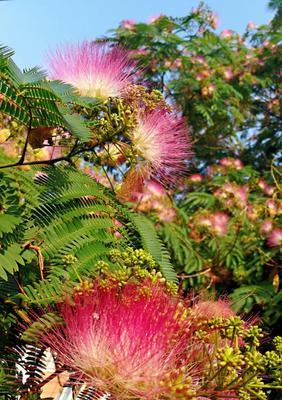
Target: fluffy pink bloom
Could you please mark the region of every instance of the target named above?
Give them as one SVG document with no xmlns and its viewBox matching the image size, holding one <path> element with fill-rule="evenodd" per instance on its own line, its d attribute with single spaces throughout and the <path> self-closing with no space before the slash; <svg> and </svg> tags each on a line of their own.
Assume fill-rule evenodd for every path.
<svg viewBox="0 0 282 400">
<path fill-rule="evenodd" d="M 252 221 L 256 221 L 259 215 L 258 209 L 252 204 L 248 204 L 247 207 L 246 213 L 248 218 Z"/>
<path fill-rule="evenodd" d="M 213 29 L 216 29 L 218 27 L 220 19 L 219 15 L 216 13 L 214 12 L 209 16 L 208 21 Z"/>
<path fill-rule="evenodd" d="M 229 216 L 226 213 L 222 212 L 216 212 L 212 217 L 212 228 L 217 235 L 222 236 L 226 235 L 228 227 Z"/>
<path fill-rule="evenodd" d="M 56 353 L 58 360 L 63 363 L 70 371 L 75 371 L 78 379 L 82 379 L 101 391 L 110 393 L 118 400 L 123 400 L 136 398 L 150 400 L 159 396 L 168 399 L 176 399 L 171 391 L 172 386 L 159 384 L 173 374 L 176 380 L 179 371 L 181 382 L 185 385 L 185 372 L 181 368 L 185 363 L 185 354 L 182 349 L 187 349 L 188 339 L 188 321 L 184 314 L 184 309 L 179 307 L 179 298 L 166 292 L 162 284 L 149 282 L 139 285 L 127 283 L 121 290 L 117 283 L 104 287 L 96 282 L 92 291 L 83 291 L 75 296 L 72 303 L 64 303 L 58 308 L 65 324 L 58 326 L 54 326 L 52 330 L 43 335 L 41 342 L 50 347 L 52 352 Z M 193 373 L 193 367 L 190 367 L 189 376 Z"/>
<path fill-rule="evenodd" d="M 267 187 L 268 186 L 266 181 L 265 180 L 261 178 L 260 180 L 259 178 L 258 184 L 259 188 L 263 190 L 265 190 Z"/>
<path fill-rule="evenodd" d="M 264 189 L 264 193 L 268 196 L 272 196 L 275 190 L 275 187 L 273 186 L 266 185 L 268 186 Z"/>
<path fill-rule="evenodd" d="M 221 188 L 214 192 L 214 195 L 222 200 L 227 207 L 233 205 L 235 205 L 241 208 L 243 208 L 247 206 L 248 193 L 248 188 L 246 185 L 242 186 L 240 186 L 234 183 L 228 182 L 224 184 L 223 184 Z"/>
<path fill-rule="evenodd" d="M 234 31 L 229 29 L 225 29 L 220 33 L 220 37 L 223 38 L 229 38 L 233 36 L 234 32 Z"/>
<path fill-rule="evenodd" d="M 219 162 L 220 165 L 226 167 L 234 168 L 238 170 L 242 169 L 244 165 L 243 166 L 243 162 L 239 159 L 237 159 L 230 157 L 223 157 Z"/>
<path fill-rule="evenodd" d="M 128 86 L 133 80 L 134 63 L 130 59 L 127 53 L 122 49 L 118 47 L 111 48 L 106 44 L 83 41 L 82 43 L 70 44 L 49 54 L 48 61 L 51 79 L 57 79 L 71 84 L 84 96 L 104 99 L 110 97 L 115 97 L 122 96 Z"/>
<path fill-rule="evenodd" d="M 159 20 L 162 16 L 163 18 L 163 14 L 158 14 L 160 15 L 156 15 L 149 17 L 148 22 L 150 24 L 152 24 Z"/>
<path fill-rule="evenodd" d="M 228 318 L 236 315 L 235 314 L 235 313 L 232 309 L 229 302 L 225 300 L 220 299 L 216 301 L 209 300 L 205 301 L 200 301 L 194 305 L 192 309 L 192 313 L 196 315 L 199 320 L 206 319 L 210 319 L 216 317 Z"/>
<path fill-rule="evenodd" d="M 260 230 L 259 228 L 261 234 L 263 235 L 267 235 L 272 232 L 273 226 L 273 222 L 270 220 L 265 220 L 265 222 L 264 220 L 260 226 Z"/>
<path fill-rule="evenodd" d="M 272 199 L 270 199 L 266 201 L 265 204 L 267 208 L 270 215 L 271 216 L 275 216 L 277 213 L 278 209 L 276 201 Z"/>
<path fill-rule="evenodd" d="M 133 20 L 123 20 L 121 24 L 124 29 L 127 29 L 132 30 L 134 26 L 137 23 Z"/>
<path fill-rule="evenodd" d="M 248 29 L 251 30 L 255 29 L 259 26 L 253 22 L 250 21 L 247 26 Z"/>
<path fill-rule="evenodd" d="M 268 237 L 267 239 L 267 243 L 269 247 L 280 247 L 282 244 L 282 229 L 280 228 L 274 228 L 271 233 Z"/>
<path fill-rule="evenodd" d="M 231 80 L 233 77 L 234 76 L 233 71 L 231 67 L 226 67 L 223 72 L 224 76 L 227 80 Z"/>
<path fill-rule="evenodd" d="M 138 118 L 137 125 L 131 133 L 131 139 L 136 151 L 139 165 L 143 173 L 153 177 L 163 183 L 173 183 L 177 177 L 182 175 L 187 169 L 187 161 L 191 155 L 191 146 L 186 125 L 184 119 L 172 115 L 163 110 L 158 109 L 146 114 L 140 114 Z"/>
<path fill-rule="evenodd" d="M 193 174 L 189 176 L 189 181 L 193 183 L 199 183 L 203 181 L 203 176 L 201 174 L 197 173 Z"/>
<path fill-rule="evenodd" d="M 149 192 L 153 194 L 153 195 L 157 197 L 161 197 L 166 195 L 164 188 L 161 184 L 155 181 L 149 181 L 147 184 L 147 188 Z"/>
<path fill-rule="evenodd" d="M 196 62 L 197 60 L 197 62 L 202 64 L 206 63 L 205 58 L 202 56 L 197 56 L 193 59 L 195 59 Z"/>
</svg>

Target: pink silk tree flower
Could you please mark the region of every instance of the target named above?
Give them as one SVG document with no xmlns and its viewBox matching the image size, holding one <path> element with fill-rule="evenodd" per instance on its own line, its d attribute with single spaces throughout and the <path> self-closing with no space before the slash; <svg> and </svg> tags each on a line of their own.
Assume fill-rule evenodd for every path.
<svg viewBox="0 0 282 400">
<path fill-rule="evenodd" d="M 185 367 L 187 360 L 184 349 L 188 349 L 187 353 L 191 356 L 193 349 L 189 351 L 189 324 L 184 306 L 180 307 L 180 298 L 166 291 L 163 284 L 159 282 L 154 283 L 150 280 L 145 280 L 142 284 L 128 283 L 122 288 L 116 283 L 105 286 L 97 280 L 93 284 L 93 289 L 84 289 L 76 294 L 71 301 L 62 303 L 58 308 L 64 324 L 55 326 L 44 334 L 40 340 L 41 344 L 47 345 L 56 356 L 58 361 L 75 374 L 71 374 L 74 380 L 83 381 L 94 387 L 101 393 L 111 393 L 116 400 L 127 400 L 136 398 L 149 400 L 157 398 L 175 399 L 174 388 L 177 388 L 177 378 L 181 377 L 181 390 L 189 385 L 189 389 L 194 376 L 199 372 L 195 364 Z M 170 385 L 165 383 L 170 379 Z"/>
<path fill-rule="evenodd" d="M 214 213 L 211 218 L 212 218 L 212 228 L 217 235 L 222 236 L 226 235 L 228 229 L 228 225 L 229 217 L 226 213 L 222 212 L 219 211 L 219 212 Z"/>
<path fill-rule="evenodd" d="M 147 174 L 146 178 L 152 178 L 159 181 L 163 184 L 175 183 L 176 180 L 187 171 L 187 162 L 191 155 L 191 145 L 185 120 L 160 109 L 157 109 L 145 114 L 139 114 L 136 126 L 131 133 L 130 138 L 137 154 L 137 167 L 142 168 L 143 173 Z"/>
<path fill-rule="evenodd" d="M 269 236 L 268 235 L 267 241 L 267 245 L 270 247 L 278 247 L 282 246 L 282 229 L 280 228 L 274 228 Z"/>
<path fill-rule="evenodd" d="M 203 175 L 202 175 L 199 173 L 195 173 L 189 176 L 189 182 L 194 183 L 201 183 L 203 180 Z"/>
<path fill-rule="evenodd" d="M 81 43 L 66 45 L 49 54 L 48 61 L 51 79 L 60 80 L 70 84 L 74 86 L 82 96 L 105 99 L 109 97 L 117 97 L 122 96 L 126 89 L 133 81 L 133 75 L 135 64 L 130 58 L 126 51 L 121 48 L 117 47 L 110 48 L 107 44 L 84 41 Z"/>
<path fill-rule="evenodd" d="M 201 301 L 200 301 L 193 306 L 192 310 L 192 314 L 196 315 L 196 316 L 198 320 L 209 319 L 216 317 L 228 318 L 236 315 L 234 311 L 233 311 L 229 302 L 225 300 L 221 299 L 220 299 L 216 301 L 211 300 Z"/>
<path fill-rule="evenodd" d="M 260 226 L 259 230 L 262 235 L 266 235 L 270 234 L 273 229 L 273 222 L 271 220 L 267 219 L 268 220 L 264 220 Z"/>
</svg>

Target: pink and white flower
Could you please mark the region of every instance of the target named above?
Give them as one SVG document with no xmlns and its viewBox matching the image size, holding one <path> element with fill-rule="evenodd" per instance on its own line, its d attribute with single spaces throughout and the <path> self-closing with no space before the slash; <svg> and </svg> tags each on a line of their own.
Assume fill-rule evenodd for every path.
<svg viewBox="0 0 282 400">
<path fill-rule="evenodd" d="M 267 239 L 267 243 L 269 247 L 280 247 L 282 244 L 282 229 L 280 228 L 274 228 L 271 233 L 268 237 Z"/>
<path fill-rule="evenodd" d="M 118 97 L 123 95 L 127 88 L 133 81 L 134 63 L 126 52 L 122 48 L 116 47 L 110 48 L 107 44 L 84 41 L 82 43 L 70 44 L 58 49 L 54 52 L 49 54 L 48 61 L 51 79 L 61 80 L 74 86 L 82 96 L 92 97 L 105 99 L 109 97 Z"/>
<path fill-rule="evenodd" d="M 178 117 L 163 110 L 157 109 L 149 113 L 139 115 L 137 119 L 137 124 L 131 133 L 130 137 L 136 152 L 137 158 L 137 167 L 139 166 L 143 173 L 147 174 L 147 178 L 152 177 L 162 183 L 174 183 L 176 178 L 184 174 L 187 169 L 187 162 L 191 155 L 191 145 L 186 124 L 183 118 Z"/>
<path fill-rule="evenodd" d="M 183 349 L 187 348 L 190 358 L 192 353 L 188 351 L 189 323 L 185 315 L 185 307 L 179 308 L 179 297 L 167 293 L 161 283 L 153 283 L 149 280 L 140 284 L 128 283 L 121 289 L 117 282 L 106 287 L 98 282 L 94 282 L 93 290 L 83 290 L 74 296 L 71 303 L 65 302 L 59 306 L 59 313 L 65 323 L 53 327 L 50 331 L 44 333 L 41 339 L 41 343 L 47 345 L 57 357 L 58 361 L 64 364 L 72 373 L 73 379 L 82 380 L 94 386 L 98 391 L 111 393 L 118 400 L 127 400 L 135 398 L 147 400 L 159 397 L 164 397 L 171 400 L 175 399 L 175 393 L 171 393 L 174 382 L 179 374 L 184 387 L 187 379 L 190 386 L 193 373 L 193 365 L 185 371 L 181 366 L 185 367 L 186 356 Z M 171 379 L 169 375 L 173 375 L 171 385 L 162 385 L 159 383 Z"/>
<path fill-rule="evenodd" d="M 220 37 L 223 38 L 231 38 L 233 36 L 234 32 L 234 31 L 229 29 L 225 29 L 220 33 Z"/>
<path fill-rule="evenodd" d="M 268 220 L 264 220 L 260 226 L 260 232 L 262 235 L 266 235 L 270 234 L 273 228 L 273 222 L 271 220 L 267 219 Z"/>
<path fill-rule="evenodd" d="M 136 23 L 134 20 L 123 20 L 121 24 L 124 29 L 132 30 L 134 27 Z"/>
</svg>

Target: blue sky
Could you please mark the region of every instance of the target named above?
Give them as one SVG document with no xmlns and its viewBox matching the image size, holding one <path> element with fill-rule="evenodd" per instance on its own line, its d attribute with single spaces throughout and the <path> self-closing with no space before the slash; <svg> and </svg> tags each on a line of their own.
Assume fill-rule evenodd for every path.
<svg viewBox="0 0 282 400">
<path fill-rule="evenodd" d="M 139 21 L 146 21 L 150 16 L 157 15 L 161 13 L 173 16 L 182 16 L 188 13 L 191 8 L 199 4 L 199 0 L 12 0 L 10 1 L 0 1 L 0 15 L 1 19 L 0 32 L 0 42 L 13 48 L 16 52 L 14 59 L 20 67 L 31 67 L 37 65 L 44 65 L 44 56 L 46 52 L 61 43 L 86 39 L 92 39 L 105 34 L 108 30 L 117 26 L 122 19 L 133 19 Z M 239 32 L 243 31 L 248 22 L 252 21 L 258 24 L 267 23 L 273 15 L 267 8 L 267 0 L 205 0 L 208 5 L 219 14 L 220 18 L 219 30 L 227 28 L 233 29 Z"/>
</svg>

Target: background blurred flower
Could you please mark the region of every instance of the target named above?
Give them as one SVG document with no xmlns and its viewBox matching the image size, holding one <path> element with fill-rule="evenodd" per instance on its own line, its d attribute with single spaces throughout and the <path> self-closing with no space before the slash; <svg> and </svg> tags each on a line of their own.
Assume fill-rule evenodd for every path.
<svg viewBox="0 0 282 400">
<path fill-rule="evenodd" d="M 274 228 L 271 233 L 268 237 L 267 239 L 267 243 L 269 247 L 280 247 L 282 244 L 282 229 L 280 228 Z"/>
</svg>

